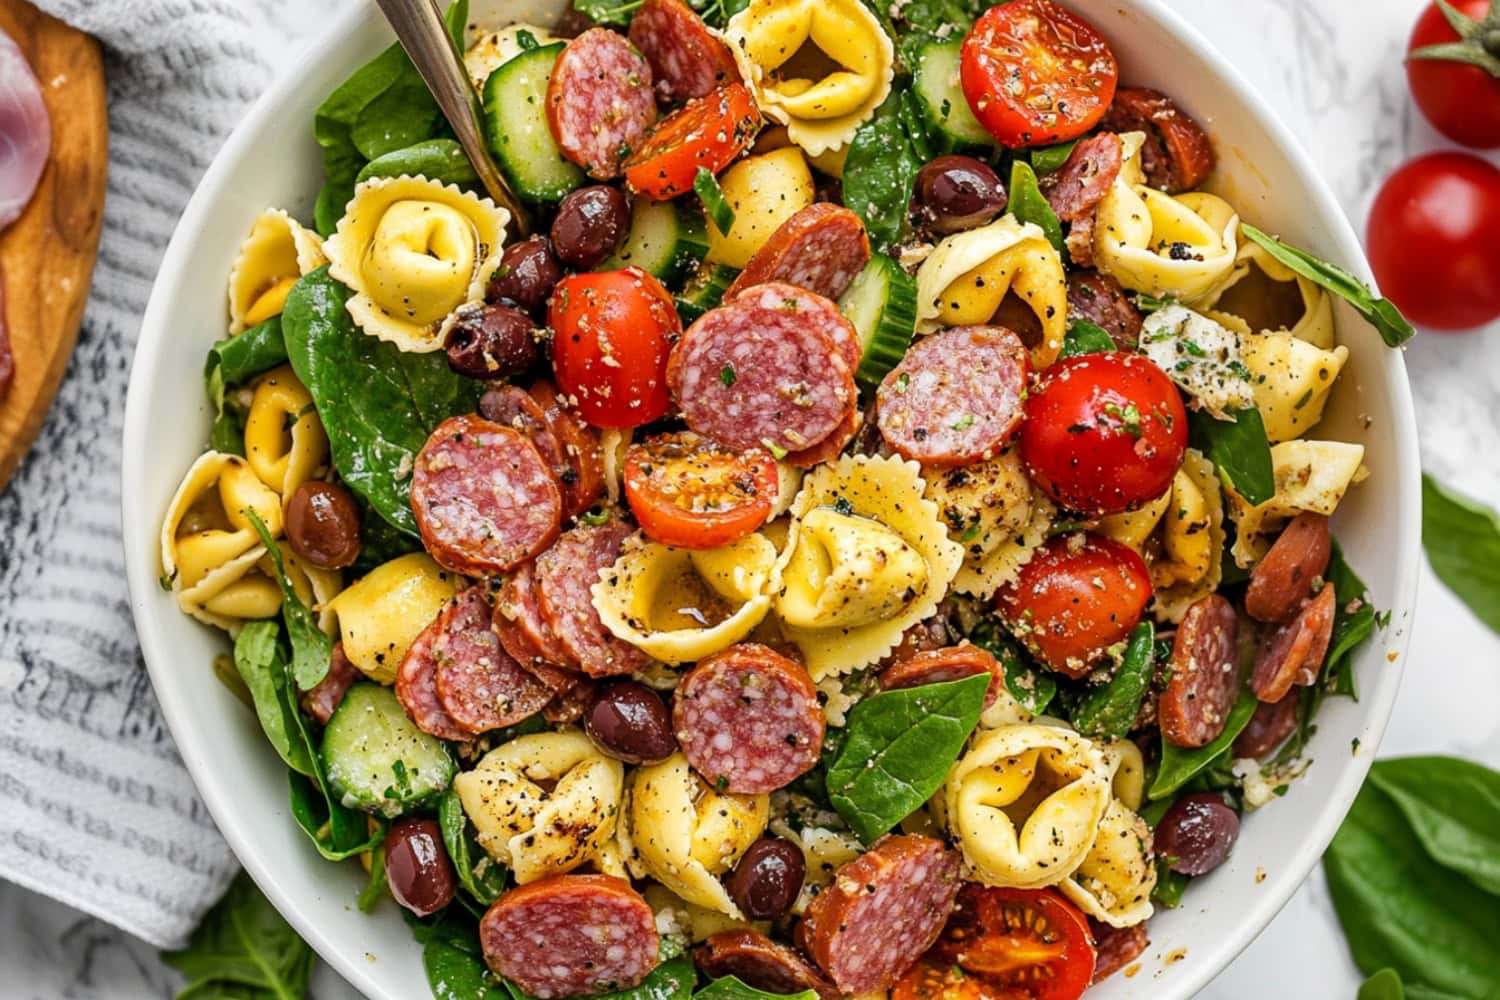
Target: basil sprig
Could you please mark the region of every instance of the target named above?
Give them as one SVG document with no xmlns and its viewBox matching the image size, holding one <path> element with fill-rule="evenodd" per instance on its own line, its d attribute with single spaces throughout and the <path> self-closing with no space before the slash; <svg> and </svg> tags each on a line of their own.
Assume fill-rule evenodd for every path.
<svg viewBox="0 0 1500 1000">
<path fill-rule="evenodd" d="M 178 997 L 232 997 L 244 1000 L 277 1000 L 306 996 L 316 958 L 312 950 L 260 892 L 247 874 L 241 871 L 224 895 L 205 915 L 185 948 L 161 953 L 164 962 L 184 975 L 186 982 Z"/>
</svg>

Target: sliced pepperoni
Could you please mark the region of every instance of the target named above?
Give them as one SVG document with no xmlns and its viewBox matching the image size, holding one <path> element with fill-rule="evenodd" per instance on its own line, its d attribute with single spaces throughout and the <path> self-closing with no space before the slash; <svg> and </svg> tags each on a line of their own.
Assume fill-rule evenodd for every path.
<svg viewBox="0 0 1500 1000">
<path fill-rule="evenodd" d="M 876 842 L 865 854 L 838 868 L 831 883 L 811 902 L 798 930 L 798 939 L 809 955 L 846 995 L 890 988 L 938 938 L 954 906 L 960 884 L 958 856 L 937 839 L 915 835 L 889 835 Z"/>
<path fill-rule="evenodd" d="M 723 931 L 709 936 L 693 950 L 693 959 L 700 972 L 711 980 L 734 976 L 747 985 L 768 993 L 786 995 L 812 990 L 823 1000 L 837 1000 L 841 995 L 838 988 L 790 947 L 772 940 L 762 933 L 749 929 Z"/>
<path fill-rule="evenodd" d="M 458 416 L 444 421 L 435 429 L 415 460 L 410 487 L 411 502 L 425 548 L 442 567 L 458 573 L 477 577 L 508 571 L 542 550 L 558 535 L 563 501 L 558 482 L 531 441 L 517 431 L 476 416 Z"/>
<path fill-rule="evenodd" d="M 1077 268 L 1084 269 L 1095 267 L 1094 243 L 1095 227 L 1089 220 L 1081 220 L 1071 225 L 1064 239 L 1069 261 Z"/>
<path fill-rule="evenodd" d="M 878 676 L 881 690 L 891 690 L 959 680 L 979 674 L 989 674 L 992 679 L 985 697 L 984 707 L 990 707 L 999 695 L 1004 682 L 1003 669 L 997 659 L 986 650 L 966 642 L 959 645 L 919 652 L 888 667 Z"/>
<path fill-rule="evenodd" d="M 551 700 L 543 709 L 543 717 L 552 725 L 570 725 L 576 723 L 582 717 L 594 700 L 598 685 L 588 678 L 578 677 L 572 685 L 556 693 Z"/>
<path fill-rule="evenodd" d="M 689 427 L 729 448 L 746 449 L 759 446 L 792 453 L 808 450 L 837 433 L 858 401 L 843 336 L 852 336 L 848 323 L 834 303 L 814 293 L 783 283 L 766 283 L 744 291 L 733 300 L 704 314 L 690 327 L 670 353 L 668 383 Z"/>
<path fill-rule="evenodd" d="M 1336 598 L 1332 584 L 1325 584 L 1318 595 L 1305 602 L 1295 617 L 1286 623 L 1266 629 L 1262 634 L 1250 683 L 1255 694 L 1262 702 L 1277 702 L 1284 699 L 1293 686 L 1309 686 L 1315 682 L 1328 649 L 1336 613 Z"/>
<path fill-rule="evenodd" d="M 538 381 L 528 390 L 539 406 L 548 429 L 561 447 L 568 466 L 561 478 L 565 518 L 575 518 L 595 505 L 604 496 L 605 486 L 602 453 L 597 433 L 569 407 L 550 382 Z"/>
<path fill-rule="evenodd" d="M 1149 947 L 1149 936 L 1145 922 L 1126 928 L 1115 928 L 1090 917 L 1089 922 L 1096 949 L 1096 961 L 1092 984 L 1097 984 L 1136 961 Z"/>
<path fill-rule="evenodd" d="M 303 713 L 320 724 L 326 725 L 350 686 L 361 676 L 359 671 L 345 655 L 342 641 L 333 646 L 329 669 L 323 680 L 299 696 Z"/>
<path fill-rule="evenodd" d="M 930 467 L 950 468 L 994 457 L 1011 440 L 1023 417 L 1023 395 L 1030 369 L 1026 347 L 1014 333 L 1001 327 L 973 326 L 945 330 L 927 337 L 912 346 L 899 365 L 886 375 L 877 393 L 877 421 L 884 439 L 902 456 Z"/>
<path fill-rule="evenodd" d="M 552 135 L 564 155 L 599 181 L 618 177 L 623 160 L 657 117 L 650 65 L 623 36 L 607 28 L 595 27 L 570 40 L 554 64 L 547 91 L 547 114 Z"/>
<path fill-rule="evenodd" d="M 571 529 L 536 560 L 536 589 L 541 613 L 571 661 L 576 662 L 593 678 L 630 674 L 644 666 L 649 660 L 641 651 L 614 636 L 601 621 L 592 601 L 591 589 L 603 571 L 617 560 L 623 542 L 634 530 L 622 520 L 612 519 L 598 525 L 584 525 Z"/>
<path fill-rule="evenodd" d="M 1072 224 L 1092 220 L 1097 207 L 1114 184 L 1123 165 L 1123 145 L 1118 134 L 1102 132 L 1078 142 L 1061 168 L 1041 179 L 1041 190 L 1059 219 Z"/>
<path fill-rule="evenodd" d="M 825 722 L 815 687 L 805 667 L 765 646 L 745 642 L 704 659 L 685 675 L 674 693 L 673 724 L 679 742 L 690 764 L 714 786 L 739 794 L 758 794 L 780 789 L 815 766 L 820 758 Z"/>
<path fill-rule="evenodd" d="M 441 612 L 412 642 L 399 667 L 394 687 L 395 694 L 409 718 L 422 730 L 441 739 L 467 741 L 477 735 L 463 727 L 448 713 L 437 693 L 436 674 L 439 666 L 434 647 L 444 628 L 445 613 Z"/>
<path fill-rule="evenodd" d="M 1148 137 L 1142 149 L 1142 167 L 1151 186 L 1172 193 L 1192 190 L 1202 184 L 1215 167 L 1216 156 L 1208 135 L 1197 122 L 1178 107 L 1173 99 L 1157 91 L 1146 88 L 1122 88 L 1117 90 L 1113 104 L 1102 121 L 1102 127 L 1117 133 L 1144 131 Z"/>
<path fill-rule="evenodd" d="M 954 636 L 949 624 L 949 607 L 945 604 L 939 606 L 938 612 L 931 617 L 913 625 L 905 631 L 897 645 L 881 662 L 882 667 L 888 667 L 924 652 L 943 649 L 954 644 Z"/>
<path fill-rule="evenodd" d="M 514 429 L 529 439 L 557 478 L 564 497 L 564 518 L 570 517 L 569 488 L 577 482 L 577 471 L 564 450 L 564 445 L 551 430 L 541 404 L 528 392 L 518 386 L 508 384 L 493 387 L 486 391 L 480 399 L 479 414 L 492 422 Z"/>
<path fill-rule="evenodd" d="M 739 81 L 739 73 L 732 53 L 727 44 L 682 0 L 645 0 L 631 19 L 627 36 L 650 65 L 658 98 L 667 104 L 704 96 L 721 85 Z"/>
<path fill-rule="evenodd" d="M 660 943 L 653 912 L 646 900 L 621 878 L 593 874 L 566 874 L 545 878 L 507 891 L 488 909 L 479 925 L 480 942 L 488 967 L 536 998 L 590 996 L 628 989 L 639 984 L 658 963 Z"/>
<path fill-rule="evenodd" d="M 513 573 L 502 589 L 495 606 L 495 626 L 502 643 L 514 658 L 555 690 L 560 690 L 567 686 L 576 675 L 573 670 L 576 666 L 542 613 L 536 591 L 534 565 L 526 564 Z"/>
<path fill-rule="evenodd" d="M 492 610 L 483 584 L 471 585 L 452 600 L 439 617 L 439 629 L 431 652 L 437 664 L 435 683 L 439 703 L 460 728 L 478 734 L 514 724 L 542 709 L 552 698 L 552 692 L 504 651 L 491 624 Z"/>
<path fill-rule="evenodd" d="M 1275 703 L 1260 702 L 1249 722 L 1233 744 L 1233 753 L 1236 758 L 1262 759 L 1280 747 L 1297 727 L 1299 697 L 1294 690 Z"/>
<path fill-rule="evenodd" d="M 1304 511 L 1287 525 L 1265 556 L 1252 570 L 1245 597 L 1245 609 L 1250 616 L 1264 622 L 1277 623 L 1287 621 L 1295 614 L 1326 571 L 1331 557 L 1331 536 L 1327 516 Z"/>
<path fill-rule="evenodd" d="M 785 461 L 799 468 L 810 469 L 820 464 L 836 459 L 858 434 L 863 422 L 863 416 L 857 408 L 851 407 L 848 411 L 844 420 L 832 434 L 816 445 L 800 451 L 790 452 L 785 456 Z"/>
<path fill-rule="evenodd" d="M 1107 332 L 1120 350 L 1136 350 L 1144 317 L 1128 297 L 1119 282 L 1111 276 L 1093 270 L 1073 270 L 1068 276 L 1069 319 L 1081 319 L 1095 324 Z"/>
<path fill-rule="evenodd" d="M 768 282 L 782 282 L 808 290 L 829 299 L 837 299 L 870 260 L 870 244 L 864 224 L 858 215 L 841 205 L 819 202 L 802 209 L 782 223 L 750 260 L 726 293 L 730 299 L 747 288 Z"/>
<path fill-rule="evenodd" d="M 1158 723 L 1165 739 L 1176 746 L 1187 748 L 1202 747 L 1213 741 L 1223 730 L 1239 692 L 1239 679 L 1237 667 L 1238 641 L 1238 617 L 1232 604 L 1220 594 L 1209 594 L 1189 608 L 1177 630 L 1172 651 L 1172 674 L 1158 701 Z"/>
</svg>

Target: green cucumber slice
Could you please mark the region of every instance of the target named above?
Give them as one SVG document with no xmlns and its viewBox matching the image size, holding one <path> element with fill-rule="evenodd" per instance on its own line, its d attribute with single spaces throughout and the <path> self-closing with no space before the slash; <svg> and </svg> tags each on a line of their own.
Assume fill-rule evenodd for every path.
<svg viewBox="0 0 1500 1000">
<path fill-rule="evenodd" d="M 740 272 L 730 265 L 703 263 L 688 280 L 681 293 L 676 296 L 676 304 L 679 315 L 684 325 L 690 324 L 707 312 L 720 304 L 725 293 Z"/>
<path fill-rule="evenodd" d="M 703 215 L 684 201 L 654 201 L 639 195 L 634 202 L 629 232 L 619 250 L 600 266 L 598 270 L 609 270 L 632 266 L 640 267 L 670 287 L 690 276 L 708 251 Z"/>
<path fill-rule="evenodd" d="M 444 742 L 419 729 L 406 714 L 391 689 L 363 681 L 350 687 L 325 729 L 321 753 L 330 786 L 345 805 L 392 819 L 435 797 L 447 788 L 457 768 Z"/>
<path fill-rule="evenodd" d="M 862 359 L 855 376 L 862 386 L 876 389 L 887 373 L 901 361 L 914 336 L 916 304 L 916 282 L 894 260 L 876 252 L 839 300 L 840 309 L 857 331 L 862 347 Z"/>
<path fill-rule="evenodd" d="M 484 121 L 487 144 L 508 184 L 521 200 L 550 205 L 585 182 L 584 172 L 563 157 L 552 135 L 546 112 L 546 92 L 553 65 L 565 46 L 562 42 L 519 53 L 490 74 L 484 88 Z"/>
<path fill-rule="evenodd" d="M 929 127 L 936 153 L 989 151 L 995 147 L 995 140 L 973 115 L 959 81 L 959 63 L 963 37 L 956 37 L 950 40 L 929 42 L 919 47 L 913 89 Z"/>
</svg>

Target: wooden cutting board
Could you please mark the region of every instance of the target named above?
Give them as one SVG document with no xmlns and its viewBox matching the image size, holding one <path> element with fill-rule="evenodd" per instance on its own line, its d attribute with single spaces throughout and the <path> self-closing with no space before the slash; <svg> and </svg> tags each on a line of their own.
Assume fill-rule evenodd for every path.
<svg viewBox="0 0 1500 1000">
<path fill-rule="evenodd" d="M 0 237 L 0 278 L 3 282 L 3 308 L 16 365 L 8 396 L 0 404 L 0 490 L 4 489 L 37 434 L 64 373 L 75 342 L 90 286 L 102 223 L 108 159 L 107 117 L 103 67 L 97 42 L 20 0 L 0 0 L 0 28 L 14 39 L 26 55 L 40 83 L 51 120 L 52 144 L 49 162 L 27 209 Z"/>
</svg>

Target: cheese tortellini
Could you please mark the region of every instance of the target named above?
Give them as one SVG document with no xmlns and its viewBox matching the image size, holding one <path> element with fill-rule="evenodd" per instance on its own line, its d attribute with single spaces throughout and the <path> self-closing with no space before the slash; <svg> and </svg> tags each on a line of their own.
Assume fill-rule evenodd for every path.
<svg viewBox="0 0 1500 1000">
<path fill-rule="evenodd" d="M 1341 345 L 1327 351 L 1284 330 L 1248 335 L 1242 337 L 1242 358 L 1251 375 L 1250 383 L 1269 439 L 1273 444 L 1298 438 L 1320 422 L 1331 390 L 1349 355 L 1348 347 Z"/>
<path fill-rule="evenodd" d="M 299 278 L 327 262 L 321 241 L 317 234 L 305 228 L 280 209 L 269 209 L 261 213 L 241 247 L 229 279 L 230 334 L 236 334 L 281 314 L 291 289 Z"/>
<path fill-rule="evenodd" d="M 917 271 L 917 331 L 924 333 L 946 326 L 950 327 L 990 323 L 1007 295 L 1015 295 L 1036 316 L 1041 328 L 1040 341 L 1030 349 L 1033 368 L 1043 369 L 1057 359 L 1066 333 L 1068 307 L 1065 275 L 1060 255 L 1036 224 L 1019 222 L 1013 215 L 1006 215 L 991 224 L 947 237 L 934 249 Z"/>
<path fill-rule="evenodd" d="M 309 393 L 287 364 L 263 375 L 255 386 L 245 425 L 244 438 L 246 459 L 261 481 L 277 492 L 286 504 L 301 484 L 314 477 L 328 459 L 329 443 Z"/>
<path fill-rule="evenodd" d="M 1255 507 L 1236 495 L 1230 496 L 1230 515 L 1236 526 L 1236 538 L 1231 551 L 1240 568 L 1252 567 L 1270 547 L 1269 536 L 1298 513 L 1306 511 L 1331 516 L 1351 486 L 1361 481 L 1368 475 L 1363 465 L 1364 449 L 1362 445 L 1336 441 L 1296 440 L 1273 445 L 1271 452 L 1277 493 L 1271 499 Z"/>
<path fill-rule="evenodd" d="M 337 617 L 345 652 L 351 663 L 372 680 L 390 686 L 412 641 L 436 617 L 446 601 L 459 591 L 459 579 L 439 566 L 425 553 L 410 553 L 380 565 L 337 595 L 328 606 Z"/>
<path fill-rule="evenodd" d="M 786 127 L 791 141 L 813 156 L 847 145 L 861 124 L 870 118 L 889 93 L 894 73 L 894 46 L 873 13 L 858 0 L 754 0 L 726 24 L 725 34 L 742 76 L 752 88 L 761 111 Z"/>
<path fill-rule="evenodd" d="M 950 470 L 929 472 L 926 481 L 926 498 L 936 504 L 950 537 L 963 547 L 964 561 L 952 584 L 956 592 L 986 598 L 1012 579 L 1045 539 L 1055 513 L 1053 505 L 1034 488 L 1014 447 L 989 460 Z"/>
<path fill-rule="evenodd" d="M 1260 244 L 1245 239 L 1241 244 L 1235 269 L 1202 305 L 1233 317 L 1245 326 L 1244 332 L 1270 332 L 1284 329 L 1297 339 L 1324 350 L 1332 350 L 1336 338 L 1331 297 L 1321 287 L 1300 276 L 1272 257 Z"/>
<path fill-rule="evenodd" d="M 706 260 L 742 269 L 780 226 L 799 211 L 813 203 L 815 194 L 814 181 L 806 159 L 800 149 L 789 146 L 739 160 L 719 175 L 719 184 L 725 199 L 735 213 L 728 232 L 721 232 L 711 216 L 707 221 L 706 231 L 708 246 Z"/>
<path fill-rule="evenodd" d="M 1100 821 L 1095 841 L 1076 870 L 1059 884 L 1061 891 L 1086 914 L 1113 927 L 1129 927 L 1149 919 L 1154 911 L 1150 899 L 1158 879 L 1151 852 L 1152 832 L 1144 820 L 1118 799 L 1111 799 Z"/>
<path fill-rule="evenodd" d="M 1221 581 L 1225 534 L 1223 526 L 1223 497 L 1217 473 L 1212 462 L 1196 450 L 1187 449 L 1170 491 L 1170 499 L 1162 518 L 1160 536 L 1161 550 L 1153 554 L 1150 570 L 1156 597 L 1156 613 L 1159 620 L 1178 622 L 1192 604 L 1217 589 Z"/>
<path fill-rule="evenodd" d="M 612 845 L 621 802 L 624 776 L 622 763 L 601 753 L 581 731 L 569 729 L 521 736 L 488 752 L 473 770 L 458 775 L 453 782 L 466 815 L 474 825 L 479 844 L 495 859 L 510 867 L 518 884 L 525 884 L 547 876 L 565 873 L 588 862 L 600 866 L 600 854 Z M 602 867 L 612 867 L 607 858 Z"/>
<path fill-rule="evenodd" d="M 788 637 L 800 648 L 812 679 L 855 670 L 878 660 L 895 646 L 906 628 L 933 615 L 963 561 L 963 547 L 947 538 L 936 505 L 925 499 L 918 465 L 893 458 L 854 456 L 820 466 L 809 474 L 791 509 L 793 519 L 787 542 L 774 568 L 770 585 L 773 604 Z"/>
<path fill-rule="evenodd" d="M 448 319 L 461 305 L 482 300 L 485 287 L 498 265 L 509 213 L 487 199 L 420 177 L 402 176 L 395 178 L 374 178 L 359 184 L 335 233 L 323 246 L 330 263 L 330 275 L 354 292 L 346 304 L 351 317 L 368 334 L 391 343 L 404 351 L 420 353 L 442 349 Z"/>
</svg>

